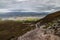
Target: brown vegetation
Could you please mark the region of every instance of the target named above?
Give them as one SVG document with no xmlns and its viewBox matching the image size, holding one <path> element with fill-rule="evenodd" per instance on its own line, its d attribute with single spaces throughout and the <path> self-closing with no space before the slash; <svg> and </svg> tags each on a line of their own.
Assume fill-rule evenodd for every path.
<svg viewBox="0 0 60 40">
<path fill-rule="evenodd" d="M 44 24 L 52 21 L 56 18 L 60 18 L 60 11 L 59 11 L 52 13 L 41 19 L 35 22 L 36 23 L 41 22 L 39 23 Z"/>
<path fill-rule="evenodd" d="M 30 24 L 24 24 L 19 22 L 13 21 L 1 21 L 0 24 L 0 40 L 10 40 L 10 39 L 18 37 L 22 35 L 28 31 L 31 31 L 29 30 L 36 28 L 34 26 L 30 26 Z"/>
</svg>

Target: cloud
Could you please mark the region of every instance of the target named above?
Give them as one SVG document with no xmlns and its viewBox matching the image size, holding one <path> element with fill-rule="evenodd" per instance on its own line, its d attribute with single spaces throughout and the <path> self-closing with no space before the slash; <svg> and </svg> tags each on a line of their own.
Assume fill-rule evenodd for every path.
<svg viewBox="0 0 60 40">
<path fill-rule="evenodd" d="M 0 0 L 0 10 L 4 9 L 8 9 L 8 11 L 14 11 L 27 12 L 45 12 L 43 11 L 48 12 L 52 12 L 56 10 L 60 10 L 60 0 Z"/>
<path fill-rule="evenodd" d="M 0 13 L 3 13 L 12 12 L 7 9 L 0 9 Z"/>
<path fill-rule="evenodd" d="M 15 0 L 18 2 L 25 1 L 29 1 L 27 0 Z"/>
</svg>

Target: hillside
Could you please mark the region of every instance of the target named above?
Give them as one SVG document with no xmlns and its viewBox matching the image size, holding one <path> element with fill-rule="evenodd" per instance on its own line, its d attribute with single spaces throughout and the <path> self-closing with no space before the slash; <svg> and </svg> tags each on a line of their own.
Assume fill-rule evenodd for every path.
<svg viewBox="0 0 60 40">
<path fill-rule="evenodd" d="M 17 38 L 17 37 L 21 36 L 27 32 L 34 29 L 36 27 L 34 26 L 29 26 L 32 24 L 25 24 L 27 23 L 23 24 L 23 22 L 15 21 L 0 21 L 0 40 L 9 40 L 13 38 Z"/>
<path fill-rule="evenodd" d="M 35 25 L 37 26 L 36 29 L 29 32 L 19 38 L 19 40 L 60 40 L 60 11 L 57 12 L 53 13 L 52 13 L 43 18 L 42 19 L 35 22 L 36 24 Z"/>
<path fill-rule="evenodd" d="M 60 36 L 60 31 L 59 33 L 60 29 L 60 11 L 58 11 L 53 13 L 52 13 L 48 15 L 40 20 L 38 20 L 36 24 L 37 26 L 38 27 L 39 27 L 46 30 L 46 31 L 52 31 L 53 29 L 54 33 L 55 34 L 59 36 Z M 49 32 L 47 32 L 47 33 L 48 33 Z"/>
<path fill-rule="evenodd" d="M 42 23 L 40 25 L 51 22 L 51 21 L 56 20 L 58 19 L 56 18 L 60 18 L 60 11 L 59 11 L 49 14 L 43 18 L 35 22 L 36 23 L 40 23 L 38 22 Z"/>
<path fill-rule="evenodd" d="M 8 20 L 4 21 L 0 21 L 0 40 L 60 40 L 60 11 L 57 12 L 53 13 L 52 13 L 41 19 L 35 22 L 35 21 L 30 22 L 32 21 L 29 22 L 29 21 L 22 22 L 18 21 L 6 21 Z M 19 38 L 19 36 L 20 36 L 20 37 Z"/>
<path fill-rule="evenodd" d="M 42 23 L 44 22 L 47 23 L 45 22 L 50 22 L 55 19 L 60 17 L 60 11 L 57 12 L 53 13 L 52 13 L 48 15 L 41 20 L 43 20 Z"/>
</svg>

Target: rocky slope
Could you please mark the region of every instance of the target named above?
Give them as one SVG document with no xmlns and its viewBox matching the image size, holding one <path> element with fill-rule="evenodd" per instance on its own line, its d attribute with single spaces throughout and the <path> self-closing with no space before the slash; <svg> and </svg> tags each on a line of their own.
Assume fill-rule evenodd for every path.
<svg viewBox="0 0 60 40">
<path fill-rule="evenodd" d="M 48 15 L 42 19 L 37 21 L 36 23 L 35 21 L 36 29 L 29 32 L 25 34 L 24 35 L 19 37 L 18 40 L 60 40 L 60 11 L 53 13 Z"/>
<path fill-rule="evenodd" d="M 39 27 L 43 29 L 46 29 L 46 31 L 49 31 L 47 32 L 48 34 L 50 30 L 51 31 L 53 31 L 55 35 L 56 33 L 59 37 L 60 35 L 60 31 L 59 33 L 60 29 L 60 11 L 57 12 L 53 13 L 52 13 L 48 15 L 42 19 L 41 18 L 40 22 L 38 21 L 36 25 L 38 26 L 36 27 Z M 53 32 L 51 32 L 51 33 L 52 33 Z"/>
<path fill-rule="evenodd" d="M 40 30 L 39 28 L 34 30 L 33 30 L 29 32 L 24 35 L 19 37 L 18 40 L 60 40 L 60 37 L 57 36 L 53 34 L 48 34 L 50 33 L 47 34 L 46 35 L 44 30 Z"/>
</svg>

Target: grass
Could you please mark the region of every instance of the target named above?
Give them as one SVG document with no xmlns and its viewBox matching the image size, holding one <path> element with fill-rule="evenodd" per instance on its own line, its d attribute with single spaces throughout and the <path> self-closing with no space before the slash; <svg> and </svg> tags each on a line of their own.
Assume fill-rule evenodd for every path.
<svg viewBox="0 0 60 40">
<path fill-rule="evenodd" d="M 21 36 L 27 32 L 31 30 L 35 29 L 35 25 L 31 26 L 29 25 L 31 24 L 22 24 L 25 23 L 29 23 L 37 21 L 39 19 L 34 19 L 28 18 L 27 20 L 21 21 L 23 20 L 19 21 L 21 20 L 15 21 L 10 20 L 0 21 L 0 40 L 7 40 L 13 36 L 16 37 Z"/>
</svg>

